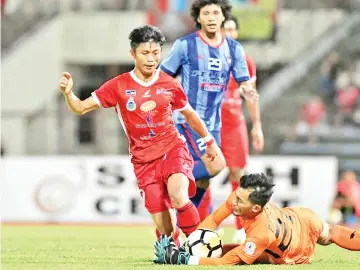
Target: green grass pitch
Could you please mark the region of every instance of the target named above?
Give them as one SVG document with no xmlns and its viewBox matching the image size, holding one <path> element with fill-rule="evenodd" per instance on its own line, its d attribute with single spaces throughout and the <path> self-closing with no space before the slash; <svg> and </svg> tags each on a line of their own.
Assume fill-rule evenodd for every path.
<svg viewBox="0 0 360 270">
<path fill-rule="evenodd" d="M 263 265 L 221 267 L 173 266 L 156 265 L 152 263 L 153 255 L 154 232 L 152 227 L 141 227 L 93 226 L 18 226 L 2 225 L 2 269 L 21 270 L 81 270 L 117 270 L 138 269 L 142 270 L 155 269 L 165 270 L 170 269 L 206 269 L 210 268 L 217 269 L 233 269 L 238 267 L 249 269 L 264 269 L 268 270 L 277 269 L 285 270 L 289 269 L 338 270 L 360 270 L 360 252 L 351 252 L 340 249 L 333 245 L 326 247 L 318 246 L 315 255 L 313 263 L 309 265 L 287 266 Z M 234 230 L 226 227 L 223 242 L 230 242 Z"/>
</svg>

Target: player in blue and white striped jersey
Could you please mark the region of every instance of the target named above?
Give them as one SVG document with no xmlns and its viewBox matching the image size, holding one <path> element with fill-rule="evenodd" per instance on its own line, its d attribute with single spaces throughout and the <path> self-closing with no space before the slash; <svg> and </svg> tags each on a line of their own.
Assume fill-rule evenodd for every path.
<svg viewBox="0 0 360 270">
<path fill-rule="evenodd" d="M 220 146 L 220 130 L 221 126 L 220 111 L 221 105 L 231 74 L 239 85 L 239 92 L 247 99 L 258 99 L 258 94 L 248 81 L 250 79 L 243 48 L 237 41 L 222 35 L 221 30 L 222 25 L 226 19 L 230 18 L 232 7 L 228 0 L 195 0 L 191 8 L 191 14 L 199 31 L 178 39 L 174 44 L 168 56 L 161 64 L 161 69 L 170 75 L 174 76 L 180 71 L 182 85 L 188 97 L 189 103 L 197 112 L 212 135 L 202 139 L 193 131 L 180 114 L 174 116 L 177 129 L 187 140 L 188 146 L 195 162 L 193 173 L 197 182 L 198 189 L 196 195 L 192 199 L 194 205 L 198 206 L 209 184 L 209 179 L 220 172 L 225 166 L 225 161 L 220 149 L 218 155 L 214 160 L 210 160 L 205 153 L 206 146 L 215 142 Z"/>
</svg>

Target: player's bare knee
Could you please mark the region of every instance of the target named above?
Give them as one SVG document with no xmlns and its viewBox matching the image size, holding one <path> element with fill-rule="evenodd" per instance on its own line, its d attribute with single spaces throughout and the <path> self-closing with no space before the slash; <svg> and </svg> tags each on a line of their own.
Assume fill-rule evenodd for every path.
<svg viewBox="0 0 360 270">
<path fill-rule="evenodd" d="M 173 185 L 169 185 L 169 182 L 168 185 L 168 191 L 171 202 L 174 208 L 180 208 L 183 206 L 187 203 L 188 203 L 189 199 L 187 194 L 188 188 L 182 185 L 178 182 Z M 176 175 L 172 175 L 171 178 L 173 180 L 181 181 L 181 177 L 177 177 Z"/>
<path fill-rule="evenodd" d="M 331 244 L 332 242 L 331 238 L 332 240 L 331 234 L 333 226 L 328 224 L 324 222 L 323 230 L 320 235 L 317 242 L 319 245 L 326 246 Z"/>
<path fill-rule="evenodd" d="M 225 167 L 225 163 L 223 164 L 219 163 L 221 164 L 212 164 L 207 167 L 208 169 L 209 175 L 213 177 L 214 176 L 215 176 L 221 172 Z"/>
<path fill-rule="evenodd" d="M 244 169 L 240 168 L 229 168 L 229 174 L 231 183 L 232 182 L 239 182 L 241 177 L 244 175 L 245 171 Z"/>
<path fill-rule="evenodd" d="M 174 207 L 177 209 L 182 207 L 188 203 L 189 202 L 189 198 L 183 194 L 182 193 L 180 190 L 179 192 L 175 192 L 171 194 L 168 195 L 170 195 L 170 199 L 173 206 Z"/>
<path fill-rule="evenodd" d="M 172 205 L 176 208 L 180 208 L 186 204 L 189 200 L 187 193 L 188 191 L 188 187 L 189 183 L 187 178 L 181 173 L 176 173 L 178 174 L 173 174 L 169 177 L 168 181 L 167 188 Z"/>
</svg>

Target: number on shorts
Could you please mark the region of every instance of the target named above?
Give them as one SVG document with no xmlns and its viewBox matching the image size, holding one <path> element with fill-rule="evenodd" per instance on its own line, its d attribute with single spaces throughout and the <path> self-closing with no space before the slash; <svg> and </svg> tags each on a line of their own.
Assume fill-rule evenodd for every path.
<svg viewBox="0 0 360 270">
<path fill-rule="evenodd" d="M 206 145 L 205 141 L 201 138 L 200 138 L 195 142 L 197 142 L 198 148 L 201 152 L 202 151 L 206 149 Z"/>
</svg>

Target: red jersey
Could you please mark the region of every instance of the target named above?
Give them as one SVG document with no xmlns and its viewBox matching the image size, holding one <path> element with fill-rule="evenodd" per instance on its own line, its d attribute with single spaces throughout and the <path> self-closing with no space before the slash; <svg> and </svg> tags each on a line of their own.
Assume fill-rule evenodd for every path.
<svg viewBox="0 0 360 270">
<path fill-rule="evenodd" d="M 242 100 L 241 96 L 237 93 L 238 85 L 234 78 L 231 75 L 228 85 L 227 90 L 225 94 L 222 106 L 222 123 L 227 122 L 231 125 L 233 125 L 234 121 L 239 122 L 237 121 L 242 120 L 243 116 L 242 110 L 241 108 Z M 250 77 L 250 82 L 256 82 L 256 67 L 255 63 L 251 57 L 247 54 L 245 54 Z"/>
<path fill-rule="evenodd" d="M 170 76 L 159 70 L 157 70 L 152 80 L 146 83 L 137 78 L 133 71 L 122 74 L 106 82 L 98 89 L 91 94 L 99 106 L 107 108 L 111 107 L 115 107 L 116 112 L 128 138 L 130 154 L 132 158 L 132 162 L 139 163 L 146 163 L 159 158 L 163 156 L 181 140 L 185 140 L 180 135 L 175 127 L 172 116 L 172 111 L 186 109 L 188 102 L 187 98 L 179 82 Z"/>
</svg>

